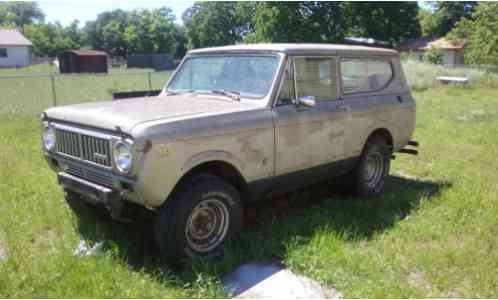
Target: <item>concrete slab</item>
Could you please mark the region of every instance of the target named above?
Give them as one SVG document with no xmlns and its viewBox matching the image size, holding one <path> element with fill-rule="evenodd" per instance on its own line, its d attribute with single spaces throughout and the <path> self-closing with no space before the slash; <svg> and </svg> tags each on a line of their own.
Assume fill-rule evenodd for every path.
<svg viewBox="0 0 498 300">
<path fill-rule="evenodd" d="M 277 262 L 257 262 L 245 264 L 240 266 L 233 272 L 227 275 L 223 280 L 225 292 L 231 297 L 242 299 L 262 298 L 269 299 L 279 298 L 290 299 L 315 298 L 338 299 L 342 298 L 342 295 L 334 289 L 322 286 L 318 282 L 302 276 L 296 275 Z"/>
</svg>

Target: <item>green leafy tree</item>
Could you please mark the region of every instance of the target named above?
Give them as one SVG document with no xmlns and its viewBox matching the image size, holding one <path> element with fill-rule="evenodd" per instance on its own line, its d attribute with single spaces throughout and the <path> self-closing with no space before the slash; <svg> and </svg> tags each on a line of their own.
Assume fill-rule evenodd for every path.
<svg viewBox="0 0 498 300">
<path fill-rule="evenodd" d="M 185 28 L 185 34 L 187 42 L 187 48 L 191 49 L 194 48 L 232 44 L 241 41 L 246 27 L 243 20 L 241 20 L 241 11 L 238 7 L 243 4 L 236 2 L 226 2 L 216 1 L 214 2 L 195 2 L 194 5 L 185 11 L 182 17 Z"/>
<path fill-rule="evenodd" d="M 138 10 L 131 12 L 129 17 L 128 26 L 125 31 L 124 35 L 124 39 L 128 45 L 128 52 L 161 53 L 169 53 L 172 57 L 176 49 L 176 43 L 175 39 L 176 35 L 176 30 L 174 22 L 175 18 L 170 8 L 161 8 L 160 9 L 148 10 Z"/>
<path fill-rule="evenodd" d="M 453 30 L 448 34 L 448 38 L 454 40 L 465 39 L 467 43 L 464 55 L 465 62 L 469 64 L 498 64 L 498 3 L 494 2 L 483 2 L 477 6 L 470 19 L 465 18 L 459 21 Z"/>
<path fill-rule="evenodd" d="M 77 49 L 82 46 L 77 41 L 73 40 L 70 35 L 66 33 L 67 28 L 65 28 L 59 23 L 46 23 L 41 24 L 24 25 L 24 34 L 33 44 L 33 51 L 35 55 L 42 56 L 56 57 L 61 51 L 72 49 Z"/>
<path fill-rule="evenodd" d="M 434 37 L 441 36 L 441 31 L 442 17 L 441 13 L 433 12 L 427 9 L 420 9 L 417 17 L 419 21 L 421 30 L 421 35 L 424 37 Z"/>
<path fill-rule="evenodd" d="M 254 31 L 245 38 L 245 42 L 330 42 L 339 41 L 343 39 L 345 31 L 344 24 L 344 18 L 345 4 L 340 2 L 259 2 L 255 7 L 255 12 L 252 21 L 254 25 Z"/>
<path fill-rule="evenodd" d="M 43 22 L 45 17 L 43 13 L 39 7 L 37 2 L 19 1 L 14 1 L 10 2 L 2 1 L 0 4 L 0 25 L 9 24 L 14 24 L 16 27 L 21 28 L 25 25 L 29 25 L 35 23 L 39 23 Z"/>
<path fill-rule="evenodd" d="M 418 19 L 419 8 L 416 2 L 348 2 L 349 10 L 347 13 L 350 24 L 349 35 L 368 37 L 389 42 L 394 46 L 398 45 L 403 40 L 420 36 L 420 25 Z"/>
<path fill-rule="evenodd" d="M 443 36 L 453 29 L 456 23 L 463 18 L 470 18 L 474 9 L 478 5 L 478 1 L 442 1 L 440 2 L 434 2 L 433 4 L 435 8 L 436 13 L 440 15 L 440 35 Z"/>
<path fill-rule="evenodd" d="M 176 50 L 176 42 L 177 30 L 174 23 L 174 16 L 169 8 L 164 7 L 151 10 L 143 9 L 131 11 L 117 10 L 102 13 L 98 15 L 95 21 L 87 22 L 84 28 L 86 43 L 93 48 L 104 50 L 113 55 L 125 57 L 131 53 L 167 53 L 172 57 Z"/>
<path fill-rule="evenodd" d="M 242 42 L 311 42 L 320 43 L 341 42 L 346 35 L 351 35 L 375 38 L 388 41 L 395 44 L 404 39 L 417 36 L 420 32 L 419 24 L 417 19 L 418 7 L 416 3 L 396 2 L 392 3 L 346 2 L 299 1 L 301 2 L 196 2 L 183 16 L 185 26 L 188 48 L 192 48 L 232 44 Z"/>
<path fill-rule="evenodd" d="M 90 46 L 91 48 L 104 50 L 113 55 L 126 56 L 127 52 L 127 45 L 124 37 L 124 33 L 128 25 L 128 12 L 120 9 L 102 13 L 98 15 L 96 20 L 87 22 L 84 29 L 86 40 L 86 44 Z"/>
<path fill-rule="evenodd" d="M 448 32 L 452 30 L 457 22 L 463 19 L 467 19 L 471 18 L 472 13 L 478 4 L 478 1 L 463 1 L 459 2 L 447 1 L 442 1 L 440 2 L 429 2 L 429 9 L 421 9 L 418 16 L 423 36 L 428 37 L 438 37 L 445 36 Z"/>
</svg>

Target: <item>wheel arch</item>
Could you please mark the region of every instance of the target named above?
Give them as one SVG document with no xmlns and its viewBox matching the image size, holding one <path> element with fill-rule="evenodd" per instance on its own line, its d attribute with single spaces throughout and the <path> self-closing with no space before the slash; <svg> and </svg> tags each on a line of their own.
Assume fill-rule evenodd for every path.
<svg viewBox="0 0 498 300">
<path fill-rule="evenodd" d="M 363 150 L 368 143 L 368 142 L 377 137 L 379 137 L 385 140 L 388 145 L 392 149 L 394 142 L 393 136 L 389 130 L 385 128 L 378 128 L 374 130 L 373 130 L 368 137 L 365 142 L 363 148 Z"/>
<path fill-rule="evenodd" d="M 186 169 L 184 173 L 175 185 L 173 189 L 168 198 L 175 194 L 175 193 L 183 184 L 196 175 L 201 174 L 209 174 L 217 176 L 225 180 L 236 188 L 240 195 L 242 201 L 245 202 L 246 200 L 245 198 L 249 189 L 248 185 L 245 179 L 239 169 L 231 162 L 225 160 L 219 159 L 214 159 L 212 160 L 204 161 L 192 166 L 187 170 Z"/>
</svg>

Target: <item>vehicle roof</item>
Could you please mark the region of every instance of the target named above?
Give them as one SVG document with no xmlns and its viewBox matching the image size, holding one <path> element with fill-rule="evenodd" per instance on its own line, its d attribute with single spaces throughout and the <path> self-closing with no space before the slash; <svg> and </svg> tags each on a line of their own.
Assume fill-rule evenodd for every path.
<svg viewBox="0 0 498 300">
<path fill-rule="evenodd" d="M 253 53 L 257 52 L 264 53 L 273 53 L 277 52 L 298 55 L 308 55 L 313 54 L 317 55 L 321 54 L 326 55 L 335 55 L 339 54 L 344 55 L 398 55 L 397 51 L 390 49 L 363 46 L 334 44 L 305 44 L 303 43 L 287 44 L 274 43 L 276 44 L 249 44 L 228 46 L 205 48 L 198 49 L 189 51 L 189 54 L 204 54 L 227 53 Z"/>
</svg>

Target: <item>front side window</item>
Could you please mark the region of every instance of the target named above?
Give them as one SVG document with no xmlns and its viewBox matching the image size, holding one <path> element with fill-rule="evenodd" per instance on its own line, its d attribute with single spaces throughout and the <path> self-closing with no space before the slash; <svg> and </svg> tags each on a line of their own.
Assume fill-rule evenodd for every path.
<svg viewBox="0 0 498 300">
<path fill-rule="evenodd" d="M 299 98 L 304 97 L 314 97 L 316 101 L 335 100 L 337 97 L 336 59 L 332 57 L 296 57 L 294 60 L 297 95 Z"/>
<path fill-rule="evenodd" d="M 341 74 L 344 94 L 373 91 L 383 88 L 392 79 L 393 74 L 390 62 L 388 60 L 376 59 L 365 59 L 359 58 L 357 59 L 343 59 L 341 62 Z"/>
<path fill-rule="evenodd" d="M 6 57 L 8 56 L 7 49 L 5 48 L 0 48 L 0 57 Z"/>
<path fill-rule="evenodd" d="M 253 98 L 262 98 L 268 94 L 279 63 L 279 58 L 275 56 L 224 55 L 222 56 L 200 56 L 187 58 L 169 85 L 167 90 L 171 92 L 194 91 L 202 92 L 219 91 L 236 92 L 242 97 Z"/>
</svg>

